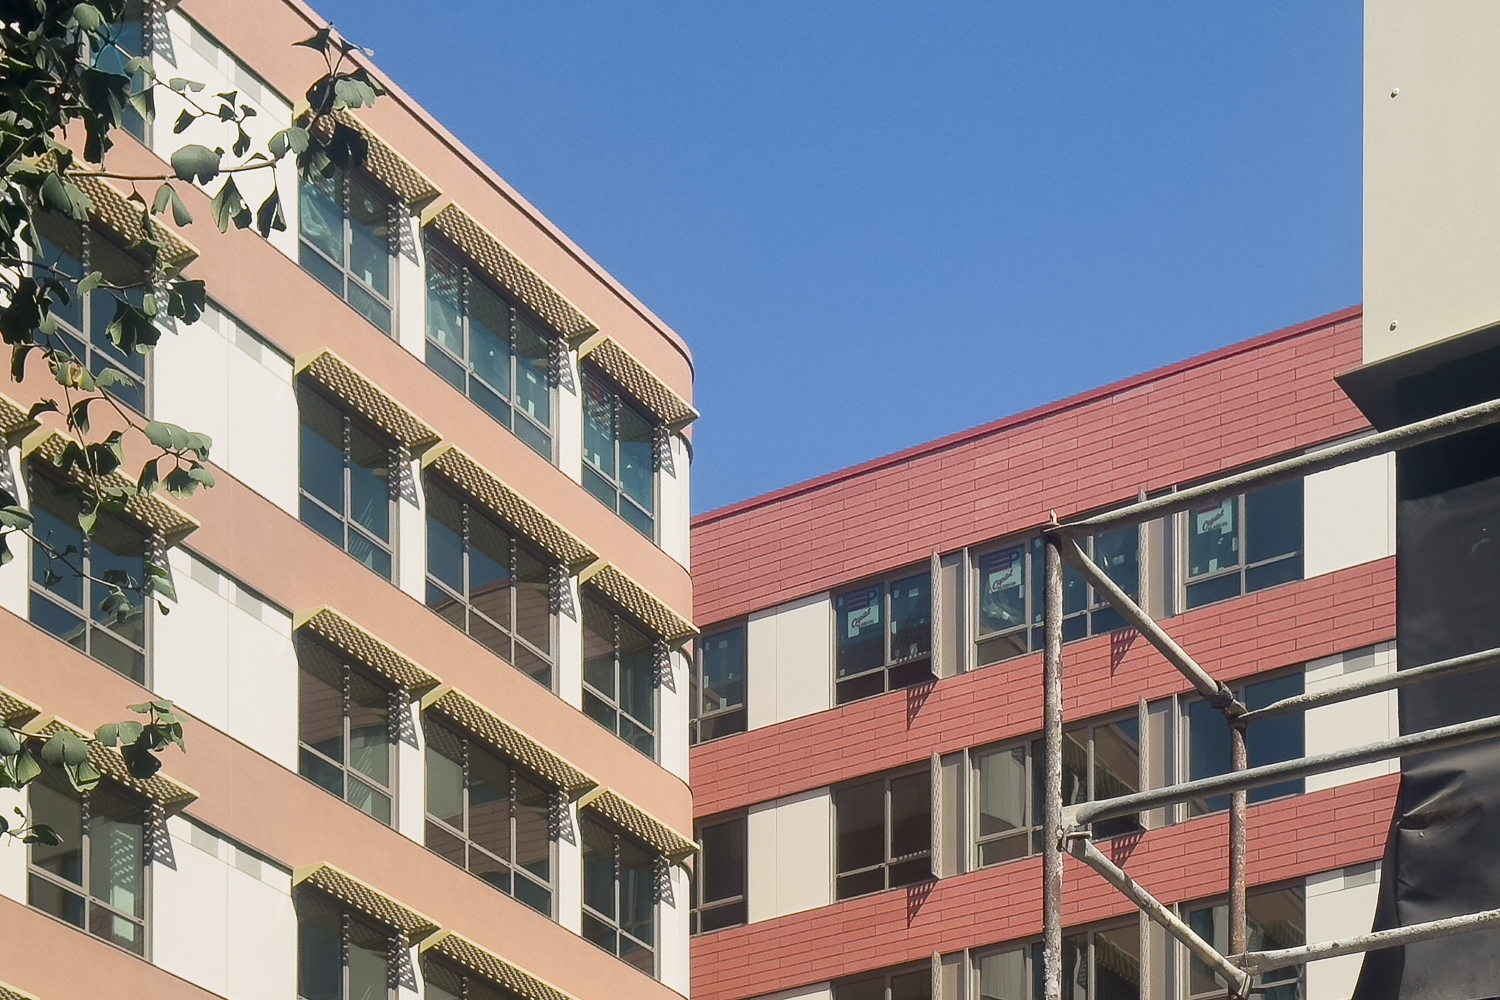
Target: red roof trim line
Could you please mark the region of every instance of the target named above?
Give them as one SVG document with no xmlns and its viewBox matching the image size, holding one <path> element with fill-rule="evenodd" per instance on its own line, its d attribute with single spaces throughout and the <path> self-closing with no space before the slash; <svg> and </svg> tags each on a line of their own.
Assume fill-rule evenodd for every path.
<svg viewBox="0 0 1500 1000">
<path fill-rule="evenodd" d="M 695 530 L 727 519 L 919 458 L 937 453 L 1071 410 L 1132 389 L 1283 341 L 1297 338 L 1363 317 L 1361 304 L 1240 342 L 1016 414 L 774 491 L 731 504 L 694 517 L 690 525 Z"/>
</svg>

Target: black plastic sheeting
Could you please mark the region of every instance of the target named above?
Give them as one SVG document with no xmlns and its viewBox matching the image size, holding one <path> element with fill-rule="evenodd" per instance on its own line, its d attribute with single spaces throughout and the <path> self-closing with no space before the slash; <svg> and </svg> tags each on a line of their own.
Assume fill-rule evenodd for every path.
<svg viewBox="0 0 1500 1000">
<path fill-rule="evenodd" d="M 1500 645 L 1500 428 L 1492 427 L 1397 454 L 1397 559 L 1398 668 L 1404 669 Z M 1375 930 L 1500 907 L 1500 743 L 1493 742 L 1409 757 L 1402 761 L 1402 784 L 1384 855 Z M 1493 928 L 1367 954 L 1352 1000 L 1481 1000 L 1500 996 L 1500 929 Z M 1393 400 L 1402 424 L 1500 396 L 1500 349 L 1491 349 L 1398 380 Z M 1500 667 L 1409 687 L 1399 692 L 1400 727 L 1403 734 L 1500 714 Z"/>
</svg>

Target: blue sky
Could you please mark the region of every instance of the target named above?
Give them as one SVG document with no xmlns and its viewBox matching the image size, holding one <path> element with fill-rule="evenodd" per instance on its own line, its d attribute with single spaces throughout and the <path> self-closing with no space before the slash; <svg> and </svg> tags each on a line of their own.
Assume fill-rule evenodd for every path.
<svg viewBox="0 0 1500 1000">
<path fill-rule="evenodd" d="M 350 37 L 376 50 L 376 62 L 690 342 L 698 365 L 694 511 L 701 512 L 1356 303 L 1360 300 L 1361 5 L 1353 0 L 1291 3 L 888 3 L 862 2 L 498 3 L 493 0 L 313 0 Z"/>
</svg>

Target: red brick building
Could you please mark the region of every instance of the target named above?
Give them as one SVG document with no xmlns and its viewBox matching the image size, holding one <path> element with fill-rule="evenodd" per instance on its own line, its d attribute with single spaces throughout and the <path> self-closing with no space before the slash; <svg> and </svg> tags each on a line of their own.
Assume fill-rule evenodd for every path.
<svg viewBox="0 0 1500 1000">
<path fill-rule="evenodd" d="M 693 520 L 695 619 L 703 628 L 695 680 L 691 774 L 701 858 L 695 890 L 691 989 L 698 1000 L 767 997 L 849 1000 L 1019 1000 L 1030 995 L 1041 922 L 1041 878 L 1032 752 L 1042 724 L 1038 531 L 1050 515 L 1079 516 L 1369 432 L 1369 424 L 1333 380 L 1361 363 L 1361 311 L 1353 308 L 703 515 Z M 1337 682 L 1350 672 L 1395 670 L 1395 466 L 1388 455 L 1089 540 L 1094 559 L 1212 673 L 1234 685 L 1251 705 Z M 1228 770 L 1227 730 L 1180 675 L 1071 574 L 1065 600 L 1065 793 L 1070 803 Z M 1251 793 L 1250 850 L 1252 949 L 1321 940 L 1370 928 L 1380 857 L 1396 789 L 1395 766 L 1380 763 Z M 1064 995 L 1079 1000 L 1213 997 L 1223 989 L 1095 874 L 1068 862 Z M 1104 850 L 1211 940 L 1223 939 L 1227 860 L 1225 803 L 1206 800 L 1095 826 Z M 1355 745 L 1397 733 L 1394 694 L 1381 694 L 1250 727 L 1252 765 Z M 1348 998 L 1360 963 L 1357 956 L 1266 977 L 1267 997 Z"/>
</svg>

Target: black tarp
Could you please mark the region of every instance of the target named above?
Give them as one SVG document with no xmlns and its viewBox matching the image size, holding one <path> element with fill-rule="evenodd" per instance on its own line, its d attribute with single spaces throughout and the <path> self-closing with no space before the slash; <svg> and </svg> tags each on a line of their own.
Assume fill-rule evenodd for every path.
<svg viewBox="0 0 1500 1000">
<path fill-rule="evenodd" d="M 1397 572 L 1398 668 L 1403 669 L 1500 645 L 1500 428 L 1491 427 L 1397 454 Z M 1400 794 L 1383 858 L 1376 930 L 1500 907 L 1500 743 L 1488 743 L 1404 758 Z M 1500 929 L 1490 929 L 1367 954 L 1353 1000 L 1480 1000 L 1500 996 Z M 1468 357 L 1446 344 L 1447 357 L 1427 366 L 1408 363 L 1407 373 L 1388 381 L 1383 401 L 1388 422 L 1405 423 L 1500 396 L 1500 348 L 1488 347 Z M 1403 735 L 1500 713 L 1500 667 L 1459 677 L 1411 686 L 1399 692 L 1400 727 Z M 1374 409 L 1351 390 L 1368 415 Z"/>
</svg>

